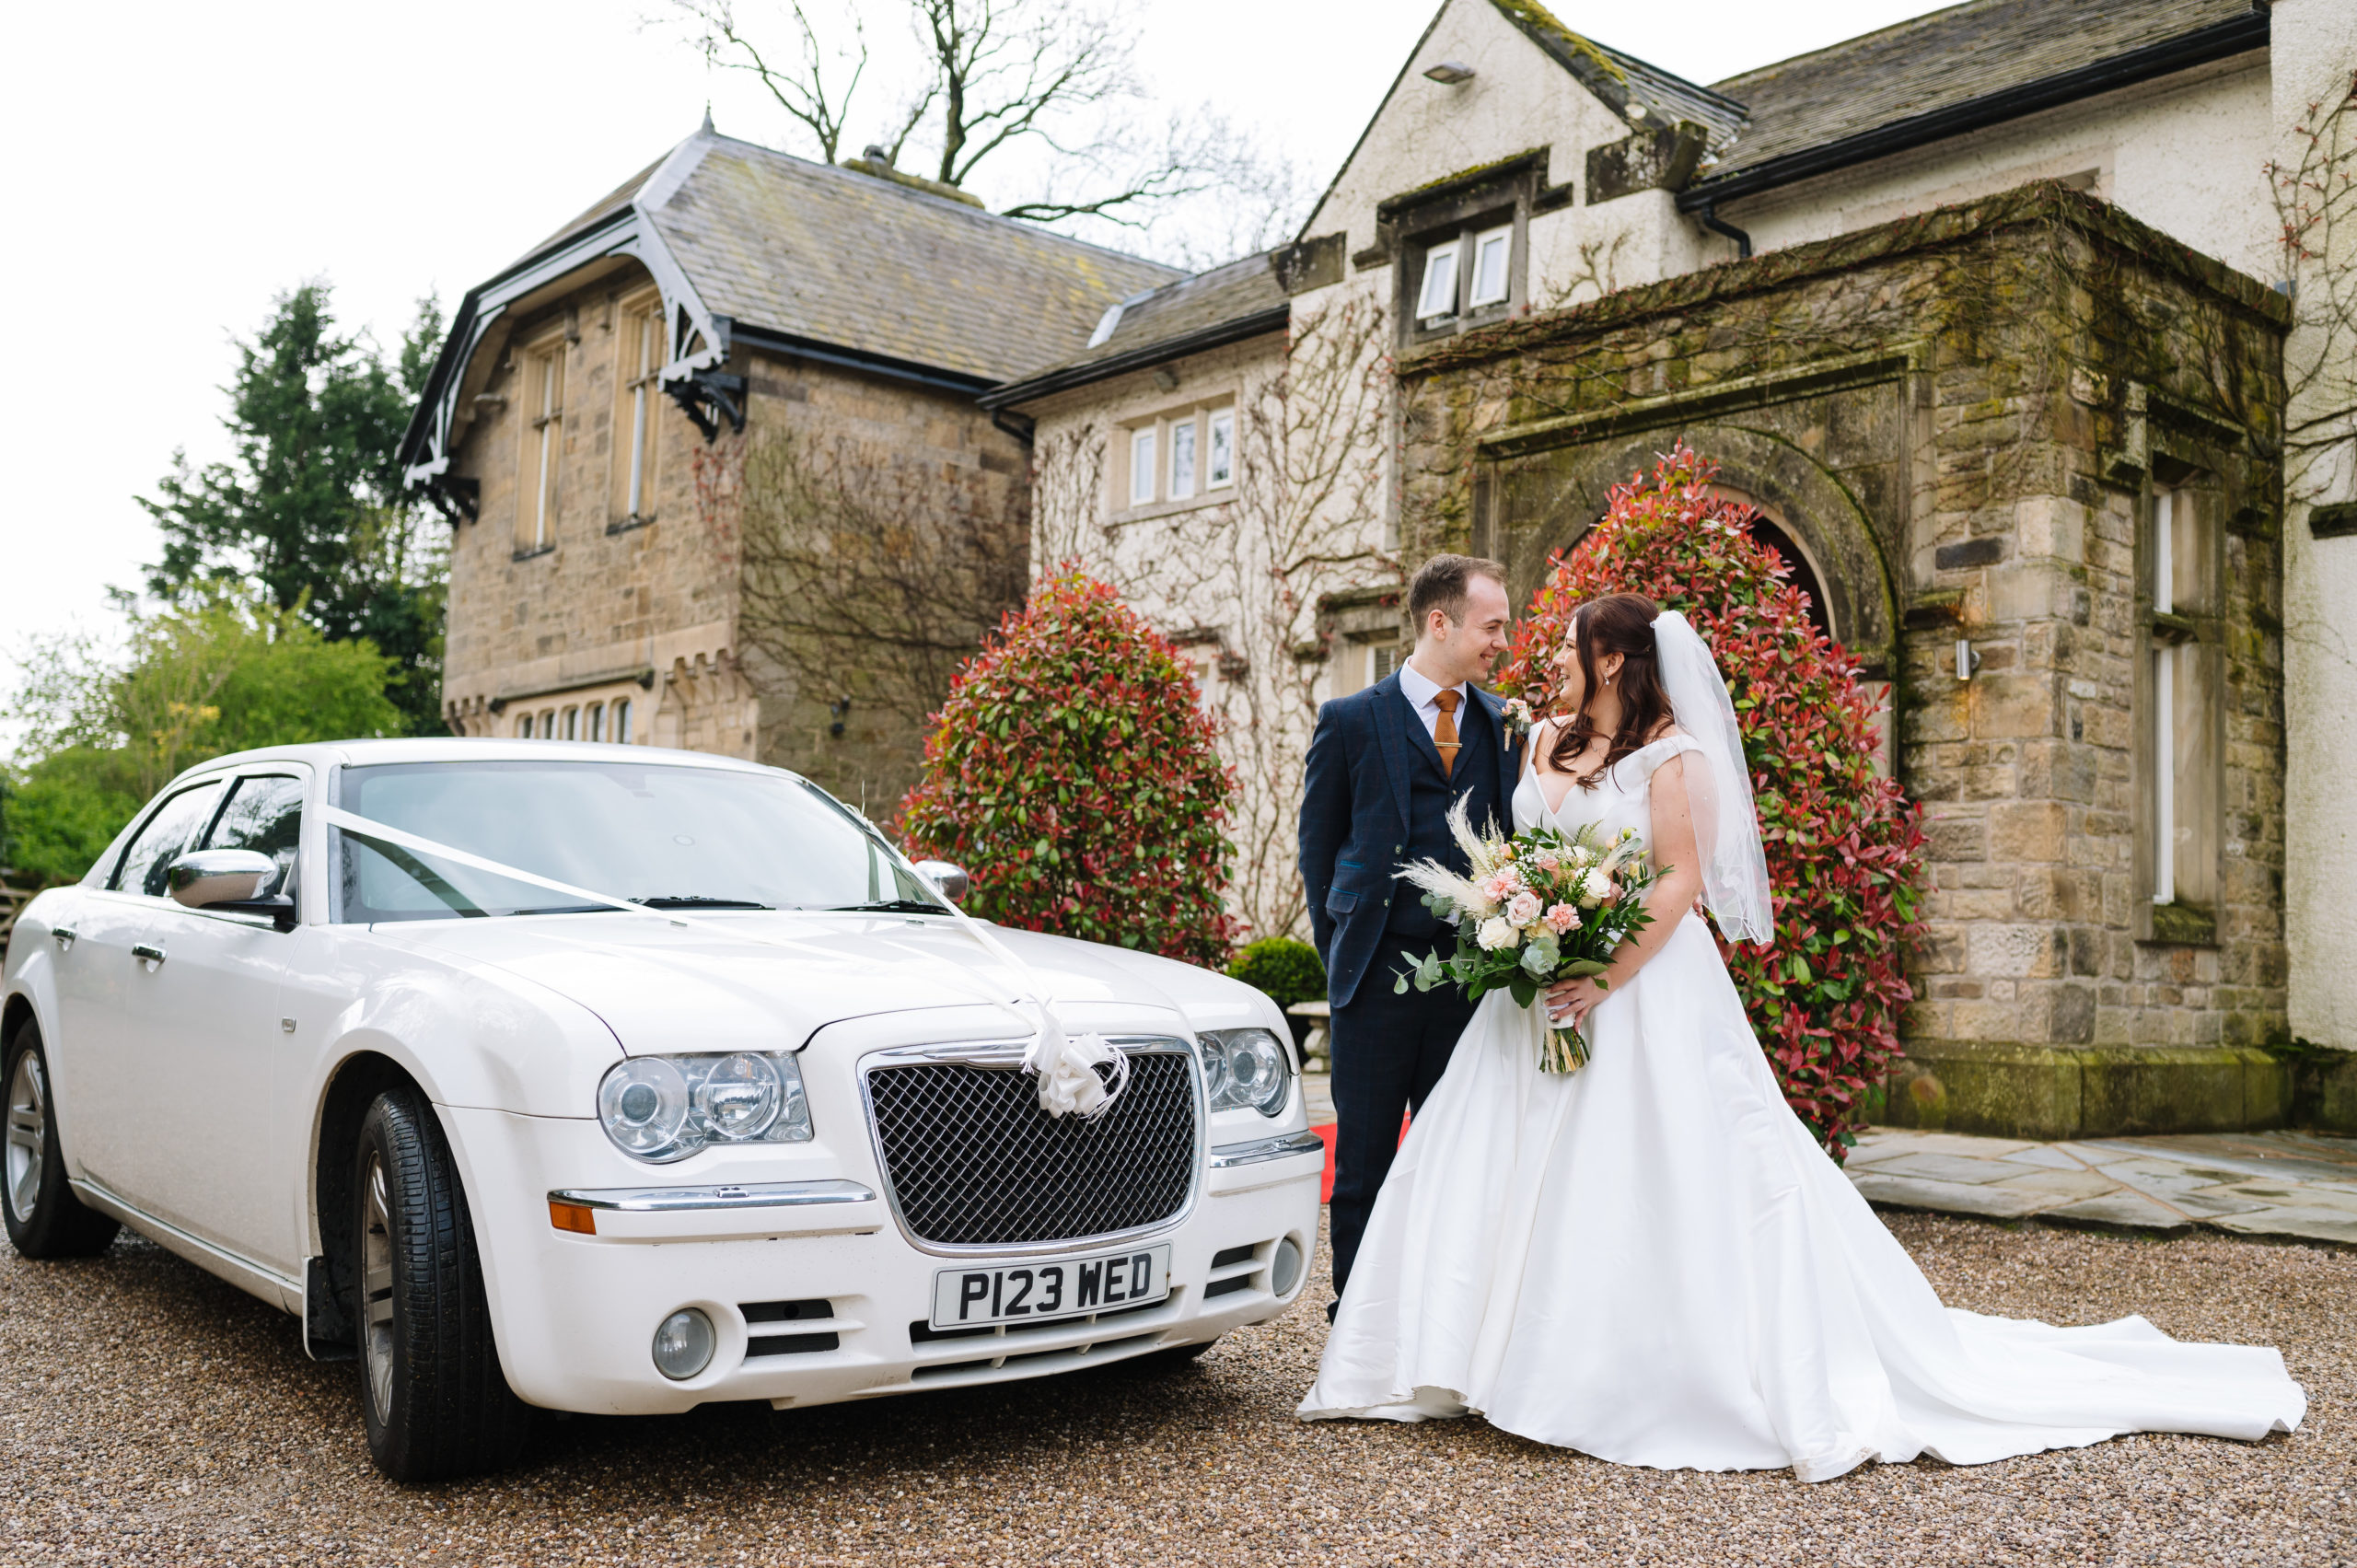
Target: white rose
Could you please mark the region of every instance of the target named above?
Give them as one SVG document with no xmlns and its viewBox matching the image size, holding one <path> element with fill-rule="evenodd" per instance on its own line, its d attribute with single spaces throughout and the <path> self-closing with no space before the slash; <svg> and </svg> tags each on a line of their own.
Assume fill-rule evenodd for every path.
<svg viewBox="0 0 2357 1568">
<path fill-rule="evenodd" d="M 1511 923 L 1518 927 L 1528 927 L 1538 920 L 1542 908 L 1541 901 L 1535 893 L 1524 891 L 1514 898 L 1506 911 L 1506 917 Z"/>
<path fill-rule="evenodd" d="M 1476 937 L 1479 944 L 1485 950 L 1497 951 L 1510 948 L 1517 945 L 1520 939 L 1519 934 L 1505 918 L 1492 917 L 1482 923 Z"/>
</svg>

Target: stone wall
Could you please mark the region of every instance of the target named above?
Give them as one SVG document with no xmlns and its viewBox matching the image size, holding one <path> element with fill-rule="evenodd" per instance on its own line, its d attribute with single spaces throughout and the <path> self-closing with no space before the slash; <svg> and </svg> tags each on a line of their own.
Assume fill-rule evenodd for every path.
<svg viewBox="0 0 2357 1568">
<path fill-rule="evenodd" d="M 1025 565 L 1028 452 L 957 388 L 926 388 L 820 363 L 740 349 L 724 369 L 747 377 L 746 427 L 708 442 L 668 396 L 649 400 L 655 438 L 639 514 L 626 505 L 632 423 L 630 308 L 649 281 L 636 272 L 610 274 L 555 300 L 514 331 L 457 449 L 453 472 L 480 482 L 480 514 L 453 538 L 444 711 L 457 734 L 512 736 L 521 720 L 629 700 L 634 741 L 737 756 L 796 769 L 882 819 L 916 778 L 925 715 L 946 694 L 952 660 L 935 653 L 912 682 L 903 642 L 937 637 L 947 584 L 903 572 L 909 600 L 874 631 L 810 651 L 777 637 L 756 575 L 764 518 L 813 534 L 821 548 L 911 563 L 910 533 L 934 540 L 919 568 L 955 559 L 978 528 L 1004 536 L 1013 588 L 993 598 L 981 625 L 1018 603 Z M 565 375 L 552 511 L 540 538 L 534 539 L 533 473 L 539 459 L 534 355 L 562 345 Z M 780 517 L 772 502 L 787 449 L 824 458 L 828 482 L 851 502 L 814 517 Z"/>
<path fill-rule="evenodd" d="M 2282 658 L 2278 556 L 2282 300 L 2260 285 L 2088 199 L 2048 184 L 1671 281 L 1454 341 L 1401 363 L 1407 552 L 1460 546 L 1506 555 L 1525 580 L 1601 510 L 1602 487 L 1679 436 L 1728 461 L 1730 482 L 1775 504 L 1826 576 L 1839 633 L 1897 685 L 1900 777 L 1925 808 L 1931 893 L 1892 1116 L 1902 1121 L 2051 1134 L 2262 1123 L 2284 1115 L 2287 1077 L 2258 1046 L 2283 1035 Z M 2185 640 L 2214 689 L 2209 814 L 2181 854 L 2215 855 L 2211 902 L 2153 904 L 2152 648 Z M 2155 615 L 2151 591 L 2156 484 L 2188 497 L 2213 540 L 2216 595 L 2188 612 Z M 1968 679 L 1956 677 L 1958 638 L 1979 657 Z"/>
<path fill-rule="evenodd" d="M 744 356 L 749 380 L 748 435 L 726 455 L 732 516 L 745 538 L 747 591 L 740 595 L 739 634 L 762 700 L 758 757 L 800 772 L 883 821 L 917 780 L 928 716 L 945 698 L 960 654 L 1019 603 L 1028 575 L 1028 451 L 1016 437 L 995 426 L 969 393 L 930 389 L 811 361 L 761 354 Z M 819 598 L 842 598 L 828 610 L 865 629 L 832 640 L 784 633 L 761 589 L 765 518 L 771 533 L 846 562 L 842 575 L 825 577 Z M 986 544 L 993 568 L 978 575 L 974 554 Z M 807 569 L 808 558 L 794 542 L 786 554 Z"/>
<path fill-rule="evenodd" d="M 653 399 L 654 455 L 641 517 L 630 517 L 616 466 L 627 463 L 632 406 L 617 374 L 629 317 L 620 307 L 652 282 L 642 273 L 603 280 L 552 305 L 512 333 L 454 455 L 454 472 L 480 482 L 479 517 L 454 531 L 446 652 L 445 712 L 458 734 L 512 736 L 522 714 L 620 697 L 634 701 L 633 739 L 751 756 L 750 707 L 733 678 L 736 559 L 732 540 L 700 513 L 697 479 L 704 445 L 692 424 L 668 398 Z M 564 347 L 563 416 L 558 430 L 554 505 L 544 540 L 536 544 L 520 510 L 529 502 L 538 436 L 528 374 L 537 348 Z"/>
</svg>

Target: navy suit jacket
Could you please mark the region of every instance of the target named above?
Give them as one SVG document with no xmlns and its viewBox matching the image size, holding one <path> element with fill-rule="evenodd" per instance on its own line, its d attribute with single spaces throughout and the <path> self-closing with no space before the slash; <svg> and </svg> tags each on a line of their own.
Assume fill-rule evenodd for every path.
<svg viewBox="0 0 2357 1568">
<path fill-rule="evenodd" d="M 1379 952 L 1394 899 L 1418 900 L 1418 890 L 1394 877 L 1411 857 L 1398 853 L 1416 837 L 1410 821 L 1411 770 L 1428 766 L 1438 773 L 1440 753 L 1403 692 L 1396 671 L 1369 688 L 1322 705 L 1307 755 L 1299 833 L 1300 861 L 1314 936 L 1328 970 L 1329 1003 L 1338 1007 L 1349 1004 Z M 1504 827 L 1520 769 L 1521 741 L 1505 741 L 1502 700 L 1469 686 L 1490 719 L 1482 744 L 1494 748 L 1501 793 L 1495 809 Z"/>
</svg>

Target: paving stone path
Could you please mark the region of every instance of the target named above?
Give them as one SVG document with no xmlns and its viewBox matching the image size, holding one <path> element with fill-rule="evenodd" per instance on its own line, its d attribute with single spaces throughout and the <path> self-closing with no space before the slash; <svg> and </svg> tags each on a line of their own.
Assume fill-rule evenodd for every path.
<svg viewBox="0 0 2357 1568">
<path fill-rule="evenodd" d="M 1872 1202 L 1894 1208 L 2168 1234 L 2205 1227 L 2232 1234 L 2357 1244 L 2357 1140 L 2296 1132 L 2177 1135 L 2043 1143 L 1878 1128 L 1861 1136 L 1846 1165 L 1853 1181 Z"/>
<path fill-rule="evenodd" d="M 2090 1228 L 2180 1235 L 2201 1227 L 2239 1235 L 2357 1244 L 2357 1140 L 2295 1132 L 2160 1136 L 2049 1143 L 1877 1128 L 1861 1136 L 1847 1161 L 1847 1171 L 1864 1196 L 1887 1207 L 1999 1219 L 2026 1219 Z M 1304 1079 L 1313 1125 L 1333 1121 L 1329 1077 L 1308 1074 Z"/>
</svg>

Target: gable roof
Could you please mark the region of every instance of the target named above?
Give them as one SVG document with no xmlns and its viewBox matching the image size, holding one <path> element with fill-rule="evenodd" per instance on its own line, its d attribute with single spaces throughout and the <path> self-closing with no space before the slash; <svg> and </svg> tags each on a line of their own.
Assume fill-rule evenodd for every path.
<svg viewBox="0 0 2357 1568">
<path fill-rule="evenodd" d="M 1973 0 L 1715 83 L 1713 90 L 1741 102 L 1749 112 L 1749 127 L 1728 146 L 1714 147 L 1692 192 L 1722 199 L 2008 119 L 2267 44 L 2269 21 L 2265 5 L 2240 0 Z"/>
<path fill-rule="evenodd" d="M 711 311 L 749 328 L 996 382 L 1064 354 L 1083 342 L 1111 302 L 1184 274 L 1178 269 L 1070 238 L 902 184 L 715 134 L 702 134 L 702 148 L 671 190 L 641 190 L 638 202 Z"/>
<path fill-rule="evenodd" d="M 463 481 L 438 491 L 496 352 L 517 322 L 595 273 L 637 261 L 659 285 L 670 340 L 664 384 L 716 404 L 741 429 L 742 412 L 706 377 L 737 340 L 970 394 L 1074 352 L 1114 301 L 1186 275 L 1179 269 L 1069 238 L 894 180 L 806 160 L 715 133 L 705 126 L 464 296 L 398 450 L 405 473 L 447 505 L 472 514 Z"/>
<path fill-rule="evenodd" d="M 1705 87 L 1570 29 L 1535 0 L 1491 0 L 1492 6 L 1616 114 L 1636 125 L 1657 128 L 1687 121 L 1701 124 L 1708 134 L 1707 146 L 1714 150 L 1733 143 L 1746 124 L 1746 103 L 1709 87 Z"/>
<path fill-rule="evenodd" d="M 1016 382 L 992 390 L 981 399 L 985 408 L 1004 407 L 1136 368 L 1268 332 L 1283 331 L 1289 318 L 1289 296 L 1279 272 L 1279 260 L 1291 247 L 1258 254 L 1134 295 L 1107 310 L 1085 348 Z"/>
</svg>

